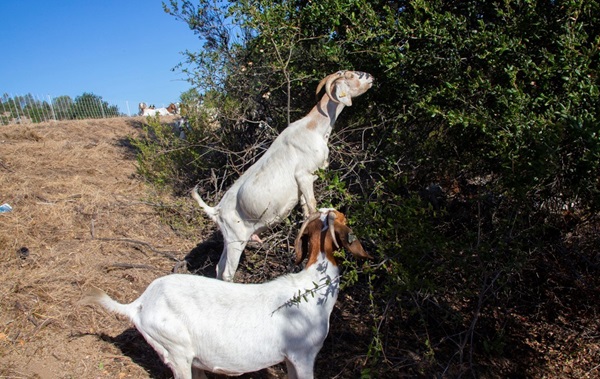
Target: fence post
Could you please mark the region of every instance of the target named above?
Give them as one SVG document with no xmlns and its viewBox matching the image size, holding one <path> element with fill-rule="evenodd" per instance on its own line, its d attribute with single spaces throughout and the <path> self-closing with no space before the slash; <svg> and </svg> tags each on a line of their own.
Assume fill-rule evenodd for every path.
<svg viewBox="0 0 600 379">
<path fill-rule="evenodd" d="M 4 125 L 4 119 L 6 111 L 5 112 L 5 107 L 4 102 L 0 102 L 0 104 L 2 108 L 2 113 L 1 118 L 2 116 L 1 120 L 2 120 L 1 124 Z M 7 121 L 8 123 L 8 119 L 7 117 Z"/>
<path fill-rule="evenodd" d="M 52 110 L 49 104 L 47 104 L 48 107 L 46 111 L 47 116 L 47 120 L 45 121 L 50 121 L 52 118 Z M 42 106 L 46 101 L 44 95 L 41 95 L 42 102 Z M 45 109 L 45 106 L 44 107 Z"/>
<path fill-rule="evenodd" d="M 25 109 L 21 108 L 22 112 L 23 114 L 24 112 L 24 117 L 26 117 L 30 119 L 27 121 L 31 120 L 31 115 L 30 111 L 31 107 L 31 99 L 32 95 L 31 94 L 27 94 L 29 95 L 24 96 Z"/>
<path fill-rule="evenodd" d="M 98 105 L 99 105 L 102 117 L 102 118 L 106 118 L 106 117 L 102 103 L 102 101 L 99 97 L 98 101 Z"/>
<path fill-rule="evenodd" d="M 42 116 L 44 122 L 47 122 L 49 117 L 48 116 L 48 112 L 45 108 L 44 104 L 44 100 L 43 96 L 37 95 L 37 102 L 35 105 L 36 108 L 39 109 Z"/>
<path fill-rule="evenodd" d="M 82 105 L 85 110 L 85 112 L 80 116 L 82 120 L 86 114 L 87 114 L 89 118 L 91 114 L 92 116 L 93 109 L 89 103 L 89 99 L 86 98 Z"/>
<path fill-rule="evenodd" d="M 13 104 L 15 108 L 15 110 L 17 115 L 16 120 L 19 121 L 21 120 L 21 116 L 19 112 L 20 104 L 17 104 L 15 95 L 14 97 L 13 95 Z"/>
<path fill-rule="evenodd" d="M 54 107 L 51 96 L 49 95 L 47 95 L 52 116 L 53 120 L 56 121 L 56 115 L 54 109 Z"/>
</svg>

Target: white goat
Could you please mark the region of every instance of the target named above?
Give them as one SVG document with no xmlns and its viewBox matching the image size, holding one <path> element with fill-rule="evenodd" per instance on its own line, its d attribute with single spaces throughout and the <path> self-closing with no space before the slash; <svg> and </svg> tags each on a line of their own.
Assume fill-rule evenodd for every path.
<svg viewBox="0 0 600 379">
<path fill-rule="evenodd" d="M 242 253 L 248 240 L 252 239 L 260 242 L 258 234 L 287 217 L 294 206 L 301 202 L 305 216 L 316 211 L 316 200 L 314 195 L 313 184 L 316 178 L 314 174 L 318 169 L 327 167 L 329 151 L 327 143 L 335 121 L 344 107 L 352 105 L 352 98 L 363 94 L 372 86 L 373 78 L 370 74 L 357 71 L 340 71 L 324 78 L 317 87 L 317 95 L 325 87 L 325 94 L 313 109 L 303 118 L 289 125 L 273 142 L 265 154 L 241 176 L 227 191 L 217 206 L 213 207 L 207 205 L 198 194 L 197 185 L 192 192 L 192 196 L 204 210 L 211 219 L 217 223 L 224 237 L 224 248 L 216 269 L 218 279 L 232 281 Z"/>
<path fill-rule="evenodd" d="M 98 304 L 111 311 L 127 316 L 173 372 L 175 379 L 206 378 L 205 370 L 220 374 L 235 375 L 256 371 L 286 361 L 289 378 L 312 379 L 315 359 L 328 333 L 330 316 L 338 295 L 339 285 L 339 270 L 334 254 L 338 242 L 356 257 L 371 259 L 346 223 L 344 215 L 334 210 L 324 209 L 310 217 L 303 225 L 296 240 L 297 263 L 308 257 L 306 267 L 299 273 L 282 276 L 270 282 L 259 284 L 232 283 L 205 277 L 186 274 L 173 274 L 155 280 L 138 299 L 126 305 L 116 302 L 100 289 L 91 288 L 80 304 Z"/>
<path fill-rule="evenodd" d="M 139 103 L 139 115 L 144 116 L 154 116 L 158 115 L 162 116 L 173 115 L 178 113 L 178 108 L 174 103 L 170 103 L 167 108 L 155 108 L 152 104 L 149 108 L 145 103 L 141 102 L 143 103 Z"/>
</svg>

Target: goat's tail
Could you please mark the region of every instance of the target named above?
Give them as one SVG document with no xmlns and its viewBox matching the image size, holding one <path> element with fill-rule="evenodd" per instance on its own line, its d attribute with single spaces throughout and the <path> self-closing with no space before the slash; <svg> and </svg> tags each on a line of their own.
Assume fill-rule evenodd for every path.
<svg viewBox="0 0 600 379">
<path fill-rule="evenodd" d="M 203 209 L 208 216 L 215 222 L 217 222 L 217 211 L 215 208 L 208 205 L 203 201 L 198 192 L 198 185 L 196 185 L 192 191 L 192 196 L 198 203 Z"/>
<path fill-rule="evenodd" d="M 100 289 L 96 287 L 90 287 L 86 292 L 84 296 L 77 304 L 84 305 L 99 305 L 103 307 L 107 310 L 116 313 L 126 316 L 133 321 L 135 318 L 134 311 L 134 307 L 131 307 L 131 304 L 122 304 L 114 300 L 108 296 L 105 292 Z"/>
</svg>

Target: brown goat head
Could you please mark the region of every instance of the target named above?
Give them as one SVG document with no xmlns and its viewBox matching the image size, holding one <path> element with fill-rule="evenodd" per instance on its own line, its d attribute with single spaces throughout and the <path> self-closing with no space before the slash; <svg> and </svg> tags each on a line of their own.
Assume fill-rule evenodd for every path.
<svg viewBox="0 0 600 379">
<path fill-rule="evenodd" d="M 300 263 L 308 256 L 307 267 L 316 261 L 320 252 L 324 252 L 329 260 L 334 264 L 337 264 L 333 253 L 343 247 L 353 255 L 358 258 L 369 259 L 374 259 L 364 249 L 361 244 L 352 231 L 346 224 L 346 218 L 344 214 L 338 211 L 331 209 L 322 209 L 318 212 L 311 214 L 303 224 L 295 241 L 296 259 L 296 264 Z"/>
</svg>

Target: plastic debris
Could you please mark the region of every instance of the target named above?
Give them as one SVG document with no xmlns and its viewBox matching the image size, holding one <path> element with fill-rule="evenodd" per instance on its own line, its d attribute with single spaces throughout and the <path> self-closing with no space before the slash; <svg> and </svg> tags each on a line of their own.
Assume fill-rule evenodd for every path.
<svg viewBox="0 0 600 379">
<path fill-rule="evenodd" d="M 12 211 L 13 208 L 7 203 L 0 205 L 0 213 L 6 213 Z"/>
</svg>

